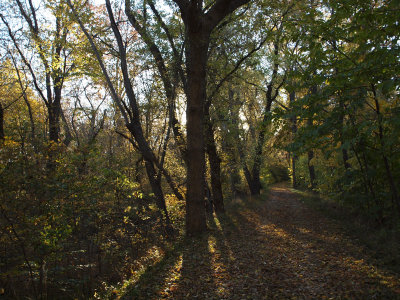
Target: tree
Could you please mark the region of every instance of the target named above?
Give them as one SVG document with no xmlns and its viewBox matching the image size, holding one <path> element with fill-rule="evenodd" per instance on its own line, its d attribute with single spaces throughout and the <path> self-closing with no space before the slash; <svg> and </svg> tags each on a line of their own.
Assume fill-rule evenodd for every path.
<svg viewBox="0 0 400 300">
<path fill-rule="evenodd" d="M 166 229 L 168 233 L 172 233 L 172 228 L 164 197 L 163 191 L 161 185 L 161 178 L 157 176 L 156 167 L 160 167 L 160 164 L 144 135 L 141 120 L 137 99 L 130 77 L 128 68 L 126 47 L 122 37 L 121 33 L 114 16 L 110 1 L 106 0 L 106 7 L 110 23 L 117 45 L 125 92 L 128 100 L 128 104 L 124 101 L 118 93 L 114 85 L 104 64 L 103 59 L 99 50 L 95 43 L 93 38 L 86 28 L 75 7 L 69 0 L 68 3 L 81 28 L 89 42 L 100 66 L 107 83 L 108 88 L 113 99 L 124 119 L 127 128 L 134 138 L 134 140 L 128 137 L 134 147 L 140 151 L 144 158 L 147 175 L 152 189 L 156 198 L 157 204 L 164 214 Z"/>
<path fill-rule="evenodd" d="M 194 235 L 202 232 L 206 229 L 206 225 L 204 209 L 204 173 L 205 169 L 204 116 L 204 106 L 206 98 L 206 77 L 207 55 L 211 33 L 221 21 L 239 7 L 249 2 L 248 0 L 218 0 L 206 11 L 204 11 L 203 2 L 199 1 L 175 0 L 174 2 L 178 5 L 185 26 L 186 46 L 186 51 L 187 93 L 187 157 L 188 164 L 187 173 L 186 218 L 186 231 L 188 235 Z"/>
<path fill-rule="evenodd" d="M 24 48 L 25 46 L 20 44 L 17 32 L 12 30 L 12 26 L 2 13 L 0 17 L 7 29 L 10 38 L 14 46 L 20 57 L 22 64 L 28 71 L 33 85 L 36 91 L 44 102 L 46 106 L 48 114 L 49 140 L 55 143 L 59 143 L 60 133 L 60 127 L 61 103 L 63 87 L 65 82 L 72 72 L 74 65 L 69 59 L 72 50 L 68 42 L 72 23 L 66 12 L 67 7 L 65 3 L 61 2 L 54 3 L 47 8 L 47 12 L 52 14 L 54 18 L 54 22 L 49 24 L 50 19 L 43 20 L 38 18 L 38 11 L 34 6 L 33 2 L 30 0 L 27 6 L 19 0 L 15 0 L 14 4 L 18 7 L 18 17 L 22 20 L 28 31 L 27 42 L 31 44 L 36 51 L 32 58 L 36 62 L 32 62 Z M 54 27 L 48 30 L 49 25 Z"/>
</svg>

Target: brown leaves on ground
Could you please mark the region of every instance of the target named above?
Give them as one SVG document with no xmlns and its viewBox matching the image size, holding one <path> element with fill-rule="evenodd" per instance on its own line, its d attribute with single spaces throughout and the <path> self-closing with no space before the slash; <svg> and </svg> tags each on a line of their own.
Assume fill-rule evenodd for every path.
<svg viewBox="0 0 400 300">
<path fill-rule="evenodd" d="M 236 208 L 229 211 L 226 215 L 209 221 L 210 231 L 202 237 L 185 242 L 177 255 L 167 258 L 165 263 L 153 269 L 148 276 L 144 276 L 124 298 L 132 299 L 395 299 L 400 298 L 400 276 L 381 269 L 365 250 L 343 233 L 339 224 L 326 218 L 319 213 L 305 206 L 284 186 L 277 186 L 271 189 L 269 197 L 263 200 L 255 199 L 237 200 Z"/>
</svg>

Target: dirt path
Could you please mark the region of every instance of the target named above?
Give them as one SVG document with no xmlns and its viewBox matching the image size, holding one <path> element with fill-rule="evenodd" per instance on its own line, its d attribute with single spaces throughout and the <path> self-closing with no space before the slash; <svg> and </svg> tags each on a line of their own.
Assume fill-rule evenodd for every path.
<svg viewBox="0 0 400 300">
<path fill-rule="evenodd" d="M 126 295 L 126 299 L 270 299 L 400 299 L 400 276 L 380 269 L 358 244 L 344 234 L 339 225 L 301 203 L 291 191 L 282 184 L 272 188 L 266 200 L 247 199 L 246 201 L 238 200 L 235 208 L 219 219 L 215 218 L 210 223 L 211 231 L 200 238 L 187 243 L 176 251 L 180 254 L 169 258 L 137 283 L 136 288 Z"/>
</svg>

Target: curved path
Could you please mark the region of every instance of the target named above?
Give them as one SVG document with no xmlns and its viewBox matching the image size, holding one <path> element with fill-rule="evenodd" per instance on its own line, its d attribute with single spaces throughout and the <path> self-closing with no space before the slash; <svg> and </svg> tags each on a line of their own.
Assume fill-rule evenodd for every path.
<svg viewBox="0 0 400 300">
<path fill-rule="evenodd" d="M 210 231 L 200 238 L 186 243 L 178 250 L 178 255 L 168 259 L 146 279 L 137 282 L 137 289 L 125 298 L 156 299 L 335 299 L 400 299 L 400 276 L 379 268 L 376 263 L 357 242 L 346 236 L 338 223 L 326 218 L 322 214 L 307 207 L 284 185 L 273 186 L 266 200 L 255 199 L 237 200 L 233 209 L 221 218 L 214 218 L 210 223 Z"/>
</svg>

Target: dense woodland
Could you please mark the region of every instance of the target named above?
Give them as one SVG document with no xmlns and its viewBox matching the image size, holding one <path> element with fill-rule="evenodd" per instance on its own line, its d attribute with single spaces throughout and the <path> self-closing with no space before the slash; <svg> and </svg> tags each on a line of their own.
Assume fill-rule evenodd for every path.
<svg viewBox="0 0 400 300">
<path fill-rule="evenodd" d="M 208 230 L 208 219 L 223 215 L 235 198 L 262 198 L 267 201 L 268 185 L 288 180 L 295 189 L 308 190 L 353 216 L 360 217 L 365 227 L 398 234 L 400 230 L 400 45 L 399 2 L 395 0 L 257 0 L 206 0 L 124 0 L 1 0 L 0 8 L 0 292 L 9 299 L 102 298 L 113 297 L 111 292 L 131 277 L 138 277 L 172 245 L 186 239 L 196 239 Z"/>
</svg>

